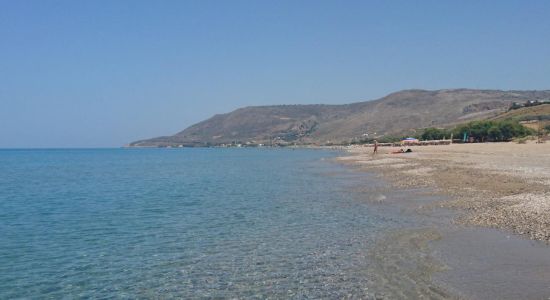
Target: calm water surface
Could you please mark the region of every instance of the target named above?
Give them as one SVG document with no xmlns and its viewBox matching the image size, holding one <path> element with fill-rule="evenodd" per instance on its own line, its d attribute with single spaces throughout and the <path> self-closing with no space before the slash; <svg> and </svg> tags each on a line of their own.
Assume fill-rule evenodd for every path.
<svg viewBox="0 0 550 300">
<path fill-rule="evenodd" d="M 146 297 L 267 297 L 284 298 L 361 296 L 365 294 L 368 280 L 368 248 L 378 232 L 385 228 L 402 226 L 405 221 L 379 214 L 352 189 L 362 180 L 364 175 L 348 171 L 329 161 L 335 152 L 307 150 L 212 149 L 112 149 L 108 150 L 0 150 L 0 299 L 16 298 L 107 297 L 125 298 Z"/>
</svg>

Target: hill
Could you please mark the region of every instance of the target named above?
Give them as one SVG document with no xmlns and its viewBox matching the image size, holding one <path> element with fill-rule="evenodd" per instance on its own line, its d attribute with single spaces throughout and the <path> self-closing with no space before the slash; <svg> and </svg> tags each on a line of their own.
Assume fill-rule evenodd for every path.
<svg viewBox="0 0 550 300">
<path fill-rule="evenodd" d="M 229 113 L 216 115 L 209 119 L 193 125 L 174 135 L 133 142 L 129 147 L 203 146 L 218 145 L 232 143 L 273 144 L 320 144 L 348 142 L 353 139 L 382 136 L 392 134 L 403 134 L 414 133 L 416 129 L 428 127 L 445 127 L 471 120 L 491 118 L 506 111 L 513 102 L 521 102 L 550 99 L 550 91 L 508 91 L 460 89 L 432 90 L 406 90 L 390 94 L 380 99 L 341 105 L 286 105 L 249 107 L 241 108 Z"/>
<path fill-rule="evenodd" d="M 526 107 L 508 111 L 508 112 L 501 114 L 492 118 L 494 120 L 512 120 L 521 122 L 524 126 L 533 129 L 535 131 L 550 125 L 550 104 L 543 104 L 539 105 L 530 107 Z"/>
<path fill-rule="evenodd" d="M 536 105 L 538 106 L 527 107 L 511 110 L 507 112 L 494 117 L 491 119 L 498 120 L 508 120 L 510 119 L 519 121 L 523 121 L 536 120 L 540 118 L 543 119 L 550 119 L 550 104 Z"/>
</svg>

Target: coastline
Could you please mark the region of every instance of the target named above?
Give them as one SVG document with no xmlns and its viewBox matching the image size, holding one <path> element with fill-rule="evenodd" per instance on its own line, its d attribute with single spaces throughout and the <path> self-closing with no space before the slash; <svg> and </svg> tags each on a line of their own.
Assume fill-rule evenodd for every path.
<svg viewBox="0 0 550 300">
<path fill-rule="evenodd" d="M 413 153 L 401 154 L 391 154 L 396 148 L 379 148 L 379 154 L 372 156 L 372 147 L 351 147 L 346 150 L 348 155 L 339 157 L 335 160 L 359 171 L 368 172 L 388 183 L 392 190 L 410 192 L 410 197 L 398 200 L 370 195 L 380 192 L 367 189 L 362 191 L 370 202 L 384 206 L 395 206 L 419 216 L 422 226 L 389 233 L 375 247 L 375 261 L 380 262 L 381 268 L 393 270 L 394 276 L 376 281 L 377 285 L 384 284 L 387 291 L 409 280 L 420 295 L 444 299 L 491 299 L 547 299 L 550 295 L 550 250 L 549 244 L 550 188 L 550 144 L 524 144 L 500 143 L 438 146 L 412 146 Z M 435 200 L 429 201 L 419 200 L 432 195 Z"/>
<path fill-rule="evenodd" d="M 380 175 L 396 188 L 431 188 L 436 193 L 450 197 L 450 200 L 436 203 L 440 207 L 457 209 L 462 214 L 453 221 L 465 225 L 477 225 L 508 230 L 535 240 L 550 242 L 550 144 L 540 144 L 489 143 L 485 144 L 458 144 L 442 146 L 412 146 L 413 153 L 399 154 L 390 154 L 397 148 L 380 148 L 378 155 L 372 155 L 372 147 L 355 147 L 346 149 L 350 155 L 337 158 L 337 161 L 347 164 L 364 171 L 374 172 Z"/>
</svg>

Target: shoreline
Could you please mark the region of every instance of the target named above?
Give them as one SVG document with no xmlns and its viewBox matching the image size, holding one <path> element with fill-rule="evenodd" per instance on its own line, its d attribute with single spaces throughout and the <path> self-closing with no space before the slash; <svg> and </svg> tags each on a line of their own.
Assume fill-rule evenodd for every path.
<svg viewBox="0 0 550 300">
<path fill-rule="evenodd" d="M 550 231 L 550 161 L 550 144 L 523 144 L 499 143 L 495 144 L 470 144 L 438 146 L 412 146 L 413 153 L 399 154 L 389 154 L 397 148 L 379 148 L 379 154 L 372 156 L 372 147 L 352 147 L 347 149 L 347 156 L 336 157 L 336 161 L 358 171 L 370 173 L 388 183 L 393 190 L 410 193 L 410 197 L 397 200 L 373 197 L 378 191 L 366 189 L 362 191 L 368 201 L 385 206 L 396 206 L 418 216 L 426 226 L 416 228 L 406 228 L 397 232 L 388 232 L 375 249 L 379 249 L 377 261 L 381 259 L 383 268 L 391 268 L 400 275 L 382 279 L 390 289 L 404 281 L 411 280 L 409 273 L 418 274 L 412 286 L 421 285 L 423 293 L 433 298 L 484 299 L 494 298 L 503 299 L 546 299 L 550 294 L 550 249 L 549 245 Z M 435 196 L 435 201 L 418 201 L 425 196 Z M 395 259 L 395 253 L 404 258 Z"/>
<path fill-rule="evenodd" d="M 396 188 L 430 188 L 437 194 L 447 196 L 451 200 L 435 203 L 440 207 L 456 209 L 461 215 L 453 221 L 463 225 L 473 225 L 508 230 L 532 239 L 550 243 L 550 144 L 539 144 L 488 143 L 484 144 L 460 144 L 440 146 L 412 146 L 413 153 L 391 154 L 396 148 L 380 148 L 379 154 L 371 155 L 372 149 L 367 147 L 355 147 L 346 149 L 350 155 L 336 158 L 338 162 L 346 164 L 363 171 L 373 172 L 380 175 Z"/>
</svg>

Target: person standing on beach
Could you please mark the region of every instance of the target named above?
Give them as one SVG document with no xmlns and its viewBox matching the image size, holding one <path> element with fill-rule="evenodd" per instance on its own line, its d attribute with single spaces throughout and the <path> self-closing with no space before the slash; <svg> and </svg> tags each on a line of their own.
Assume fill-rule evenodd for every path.
<svg viewBox="0 0 550 300">
<path fill-rule="evenodd" d="M 374 146 L 373 155 L 376 154 L 377 154 L 378 147 L 378 143 L 377 140 L 374 140 Z"/>
</svg>

